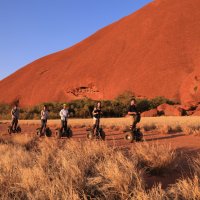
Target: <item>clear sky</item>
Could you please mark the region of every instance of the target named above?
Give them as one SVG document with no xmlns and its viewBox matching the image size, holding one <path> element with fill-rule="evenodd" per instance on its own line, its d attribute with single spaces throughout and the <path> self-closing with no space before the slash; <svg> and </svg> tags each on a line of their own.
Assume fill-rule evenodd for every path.
<svg viewBox="0 0 200 200">
<path fill-rule="evenodd" d="M 130 14 L 153 0 L 0 0 L 0 80 L 27 64 L 39 58 L 62 49 L 69 47 L 91 35 L 99 29 L 108 25 L 113 22 L 118 20 L 123 17 Z"/>
</svg>

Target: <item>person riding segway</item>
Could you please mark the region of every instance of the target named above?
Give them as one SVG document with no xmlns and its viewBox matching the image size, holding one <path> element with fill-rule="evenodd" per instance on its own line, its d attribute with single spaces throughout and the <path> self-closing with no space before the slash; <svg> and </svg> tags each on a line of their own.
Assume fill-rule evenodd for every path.
<svg viewBox="0 0 200 200">
<path fill-rule="evenodd" d="M 12 120 L 11 124 L 12 125 L 8 127 L 8 132 L 9 134 L 14 133 L 20 133 L 21 131 L 20 125 L 19 127 L 18 124 L 20 111 L 18 107 L 18 106 L 17 102 L 14 107 L 11 111 Z"/>
<path fill-rule="evenodd" d="M 69 114 L 67 107 L 67 105 L 65 104 L 63 104 L 63 108 L 60 112 L 59 114 L 61 118 L 61 127 L 60 129 L 56 129 L 56 133 L 58 137 L 59 138 L 64 137 L 68 137 L 68 138 L 72 137 L 72 132 L 70 128 L 70 126 L 69 128 L 67 124 L 68 120 Z"/>
<path fill-rule="evenodd" d="M 93 138 L 105 140 L 105 133 L 101 127 L 100 126 L 100 119 L 102 114 L 103 114 L 101 110 L 101 102 L 97 102 L 96 106 L 94 108 L 92 113 L 93 117 L 93 126 L 91 130 L 87 130 L 89 131 L 87 135 L 87 138 L 90 139 L 95 139 Z"/>
<path fill-rule="evenodd" d="M 41 136 L 45 136 L 45 134 L 48 138 L 49 137 L 52 135 L 51 129 L 50 131 L 50 128 L 47 127 L 47 122 L 49 114 L 49 113 L 48 109 L 46 105 L 45 104 L 41 112 L 41 127 L 37 129 L 37 133 L 41 138 Z"/>
<path fill-rule="evenodd" d="M 130 105 L 128 109 L 128 115 L 131 116 L 132 120 L 132 124 L 130 126 L 130 132 L 125 135 L 125 139 L 130 141 L 131 142 L 135 141 L 138 142 L 143 140 L 143 135 L 140 131 L 140 128 L 137 128 L 137 124 L 139 123 L 141 119 L 141 115 L 137 108 L 137 103 L 135 99 L 132 99 Z"/>
</svg>

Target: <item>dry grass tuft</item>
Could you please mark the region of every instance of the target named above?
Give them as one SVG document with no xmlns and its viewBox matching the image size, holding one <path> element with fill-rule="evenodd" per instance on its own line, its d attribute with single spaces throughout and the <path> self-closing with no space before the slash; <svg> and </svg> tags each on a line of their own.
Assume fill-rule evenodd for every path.
<svg viewBox="0 0 200 200">
<path fill-rule="evenodd" d="M 152 173 L 150 174 L 155 174 L 159 175 L 165 172 L 168 172 L 176 168 L 178 164 L 178 159 L 176 151 L 169 145 L 160 145 L 158 142 L 150 144 L 146 142 L 145 143 L 141 143 L 136 145 L 132 149 L 132 153 L 138 160 L 139 165 L 141 168 L 145 168 L 147 172 Z"/>
<path fill-rule="evenodd" d="M 163 126 L 158 126 L 157 128 L 160 133 L 163 134 L 170 134 L 183 132 L 183 128 L 179 125 L 172 125 L 174 126 L 170 125 L 161 125 Z"/>
<path fill-rule="evenodd" d="M 80 142 L 61 140 L 63 141 L 52 140 L 45 138 L 41 140 L 37 138 L 32 138 L 32 140 L 28 140 L 21 143 L 15 140 L 13 144 L 0 144 L 0 158 L 1 162 L 0 169 L 0 199 L 80 199 L 97 198 L 101 199 L 114 198 L 121 199 L 128 198 L 133 188 L 143 188 L 142 172 L 137 169 L 135 161 L 129 159 L 121 152 L 108 147 L 105 143 L 99 142 Z"/>
<path fill-rule="evenodd" d="M 195 175 L 197 175 L 200 179 L 200 153 L 198 153 L 196 157 L 191 160 L 191 165 L 193 169 Z"/>
<path fill-rule="evenodd" d="M 192 178 L 182 179 L 177 182 L 176 184 L 172 185 L 170 189 L 168 191 L 168 195 L 169 199 L 180 200 L 196 200 L 200 199 L 200 181 L 198 177 L 196 176 L 195 176 Z"/>
<path fill-rule="evenodd" d="M 15 199 L 31 200 L 54 199 L 68 199 L 76 200 L 83 199 L 122 200 L 126 199 L 135 200 L 191 199 L 199 199 L 199 187 L 200 155 L 197 156 L 192 162 L 194 174 L 194 178 L 190 179 L 189 178 L 178 180 L 176 184 L 170 186 L 170 188 L 163 190 L 160 183 L 149 190 L 145 190 L 145 183 L 143 177 L 144 173 L 156 174 L 160 175 L 164 173 L 168 173 L 172 170 L 177 168 L 179 161 L 176 151 L 169 145 L 162 145 L 158 143 L 149 144 L 145 143 L 136 144 L 130 151 L 117 149 L 108 146 L 105 142 L 95 141 L 91 141 L 79 142 L 71 140 L 58 140 L 46 138 L 28 137 L 23 138 L 20 134 L 8 142 L 1 139 L 0 144 L 0 199 L 4 199 L 8 200 Z"/>
<path fill-rule="evenodd" d="M 147 124 L 142 126 L 143 130 L 146 131 L 151 131 L 156 129 L 157 128 L 155 124 L 153 123 L 151 124 Z"/>
</svg>

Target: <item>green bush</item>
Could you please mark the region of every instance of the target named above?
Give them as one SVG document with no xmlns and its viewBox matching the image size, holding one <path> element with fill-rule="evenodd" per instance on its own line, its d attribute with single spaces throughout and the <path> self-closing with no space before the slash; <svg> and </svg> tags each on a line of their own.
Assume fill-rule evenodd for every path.
<svg viewBox="0 0 200 200">
<path fill-rule="evenodd" d="M 143 112 L 151 109 L 151 101 L 150 101 L 146 99 L 138 99 L 137 101 L 137 105 L 138 111 Z"/>
<path fill-rule="evenodd" d="M 120 95 L 113 100 L 102 100 L 102 105 L 103 117 L 122 117 L 126 115 L 127 113 L 127 109 L 130 104 L 130 100 L 133 98 L 133 94 L 130 92 L 124 92 L 126 93 Z M 47 102 L 31 107 L 21 108 L 20 111 L 20 119 L 40 119 L 40 112 L 44 105 L 47 105 L 49 110 L 49 118 L 52 119 L 58 119 L 60 118 L 59 113 L 63 106 L 63 102 Z M 88 118 L 92 117 L 92 111 L 97 101 L 91 99 L 85 98 L 83 99 L 70 101 L 67 104 L 69 111 L 71 117 L 80 118 Z M 164 103 L 173 104 L 175 103 L 163 97 L 155 97 L 157 98 L 149 99 L 144 98 L 142 99 L 136 99 L 137 101 L 137 106 L 139 111 L 142 112 L 155 108 Z M 11 105 L 5 104 L 0 104 L 0 113 L 1 119 L 9 119 L 11 118 L 10 113 L 11 109 Z"/>
<path fill-rule="evenodd" d="M 166 103 L 172 105 L 176 104 L 174 102 L 169 100 L 170 99 L 166 99 L 165 97 L 157 97 L 150 100 L 150 108 L 152 109 L 157 107 L 162 104 Z"/>
</svg>

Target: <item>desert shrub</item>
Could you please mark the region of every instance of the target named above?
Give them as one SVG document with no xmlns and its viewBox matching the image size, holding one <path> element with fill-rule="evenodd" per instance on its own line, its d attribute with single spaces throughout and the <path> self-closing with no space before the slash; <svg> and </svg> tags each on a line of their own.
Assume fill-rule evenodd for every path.
<svg viewBox="0 0 200 200">
<path fill-rule="evenodd" d="M 196 176 L 197 175 L 200 179 L 200 153 L 198 153 L 196 157 L 191 160 L 191 165 Z"/>
<path fill-rule="evenodd" d="M 192 177 L 194 178 L 189 178 L 178 180 L 176 184 L 172 185 L 170 189 L 168 191 L 168 196 L 170 199 L 179 200 L 195 200 L 200 199 L 200 181 L 198 177 L 196 176 Z"/>
<path fill-rule="evenodd" d="M 0 104 L 0 119 L 9 119 L 10 118 L 11 106 L 7 104 L 1 103 Z"/>
<path fill-rule="evenodd" d="M 102 105 L 103 117 L 122 117 L 126 115 L 127 113 L 127 109 L 130 104 L 130 100 L 133 98 L 133 94 L 130 92 L 125 92 L 117 97 L 113 100 L 102 100 Z M 59 118 L 59 113 L 63 106 L 63 102 L 46 102 L 30 107 L 25 107 L 20 109 L 20 118 L 23 119 L 40 119 L 40 112 L 44 105 L 47 105 L 49 110 L 49 115 L 51 119 L 55 119 Z M 88 98 L 84 98 L 84 99 L 75 100 L 68 102 L 67 103 L 69 109 L 69 113 L 71 117 L 80 118 L 88 118 L 92 117 L 92 111 L 96 102 L 96 101 Z M 161 104 L 164 102 L 170 103 L 170 101 L 161 97 L 157 97 L 159 98 L 149 99 L 144 99 L 146 98 L 140 99 L 136 99 L 138 103 L 138 110 L 141 112 L 149 110 L 156 107 L 156 106 Z M 5 104 L 0 104 L 0 112 L 2 119 L 10 119 L 10 117 L 11 105 Z"/>
<path fill-rule="evenodd" d="M 200 136 L 200 126 L 198 125 L 192 125 L 194 126 L 185 127 L 184 129 L 186 133 L 187 134 L 191 134 L 195 136 Z"/>
<path fill-rule="evenodd" d="M 83 199 L 122 200 L 126 199 L 135 200 L 166 200 L 173 199 L 177 200 L 196 199 L 200 199 L 200 189 L 199 174 L 200 158 L 199 154 L 191 163 L 194 176 L 180 179 L 166 189 L 162 189 L 162 185 L 159 183 L 148 189 L 145 188 L 146 184 L 143 177 L 145 173 L 152 173 L 156 171 L 160 176 L 163 172 L 170 173 L 169 170 L 176 169 L 179 162 L 176 152 L 168 145 L 162 145 L 157 143 L 151 144 L 146 143 L 142 144 L 137 144 L 129 151 L 109 147 L 106 143 L 95 141 L 89 141 L 79 142 L 71 140 L 54 140 L 46 138 L 42 139 L 35 137 L 16 135 L 8 141 L 1 139 L 0 144 L 0 199 L 4 199 L 8 200 L 15 199 L 21 199 L 28 200 L 34 199 L 38 200 L 47 199 L 67 199 L 78 200 Z"/>
<path fill-rule="evenodd" d="M 97 142 L 85 142 L 81 143 L 73 141 L 59 141 L 46 139 L 41 141 L 37 138 L 26 138 L 25 142 L 21 142 L 15 138 L 12 143 L 0 144 L 0 199 L 89 199 L 93 198 L 100 199 L 107 199 L 108 197 L 112 199 L 127 199 L 132 190 L 143 190 L 143 181 L 141 171 L 136 168 L 136 164 L 134 160 L 129 159 L 121 152 L 108 147 L 105 143 Z"/>
<path fill-rule="evenodd" d="M 162 185 L 160 184 L 156 185 L 155 185 L 150 189 L 146 191 L 142 190 L 144 191 L 137 191 L 133 192 L 131 199 L 132 200 L 169 200 L 168 195 L 167 197 L 167 193 L 166 191 L 162 189 Z"/>
<path fill-rule="evenodd" d="M 157 97 L 150 100 L 150 105 L 151 109 L 156 108 L 160 105 L 165 103 L 170 105 L 174 105 L 176 103 L 166 98 L 161 96 L 162 97 Z"/>
<path fill-rule="evenodd" d="M 158 131 L 162 134 L 170 134 L 183 132 L 184 128 L 179 125 L 162 125 L 157 127 Z"/>
<path fill-rule="evenodd" d="M 3 115 L 8 113 L 9 111 L 10 113 L 11 107 L 11 106 L 7 104 L 1 103 L 0 106 L 0 114 Z"/>
<path fill-rule="evenodd" d="M 138 99 L 137 102 L 137 107 L 138 111 L 143 112 L 151 109 L 151 104 L 149 100 L 147 99 Z"/>
<path fill-rule="evenodd" d="M 161 174 L 165 172 L 167 172 L 177 167 L 178 163 L 177 161 L 178 159 L 176 151 L 169 145 L 162 145 L 158 143 L 154 143 L 150 144 L 146 142 L 143 143 L 135 145 L 136 146 L 132 148 L 133 157 L 134 155 L 138 160 L 139 164 L 141 168 L 145 168 L 147 172 L 151 173 L 152 174 Z"/>
<path fill-rule="evenodd" d="M 150 124 L 144 124 L 142 127 L 144 131 L 148 131 L 155 130 L 157 128 L 156 124 L 152 123 Z"/>
</svg>

